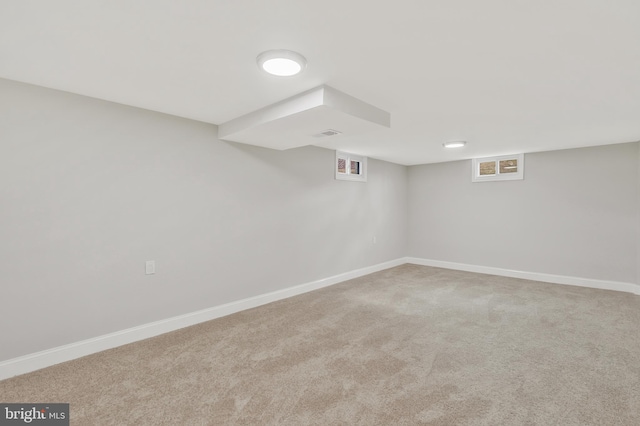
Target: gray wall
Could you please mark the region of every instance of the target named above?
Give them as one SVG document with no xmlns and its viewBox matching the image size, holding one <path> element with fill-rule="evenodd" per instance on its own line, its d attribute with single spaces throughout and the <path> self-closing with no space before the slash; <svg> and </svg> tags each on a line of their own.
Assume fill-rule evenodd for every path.
<svg viewBox="0 0 640 426">
<path fill-rule="evenodd" d="M 524 181 L 470 183 L 470 161 L 406 167 L 369 159 L 369 183 L 334 180 L 334 151 L 311 147 L 280 152 L 217 140 L 215 126 L 0 79 L 0 334 L 0 360 L 7 359 L 311 281 L 409 255 L 415 257 L 534 272 L 637 283 L 640 276 L 639 143 L 633 143 L 572 150 L 527 154 Z M 157 261 L 157 275 L 144 276 L 144 260 Z"/>
<path fill-rule="evenodd" d="M 632 283 L 638 283 L 639 195 L 639 143 L 630 143 L 588 148 L 525 154 L 525 180 L 516 181 L 471 183 L 471 161 L 461 161 L 409 167 L 409 222 L 408 255 L 414 257 L 517 270 Z"/>
<path fill-rule="evenodd" d="M 334 151 L 311 147 L 281 152 L 218 141 L 215 126 L 0 79 L 0 271 L 2 308 L 0 312 L 0 361 L 14 357 L 335 275 L 404 256 L 406 248 L 407 167 L 369 159 L 368 184 L 334 180 Z M 157 261 L 157 275 L 144 276 L 144 260 Z"/>
</svg>

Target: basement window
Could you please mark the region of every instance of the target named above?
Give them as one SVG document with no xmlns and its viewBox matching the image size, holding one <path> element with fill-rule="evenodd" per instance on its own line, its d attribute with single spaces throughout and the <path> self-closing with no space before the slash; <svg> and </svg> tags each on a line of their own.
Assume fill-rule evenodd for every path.
<svg viewBox="0 0 640 426">
<path fill-rule="evenodd" d="M 336 173 L 335 178 L 339 180 L 346 180 L 367 182 L 367 157 L 352 154 L 340 151 L 336 151 Z"/>
<path fill-rule="evenodd" d="M 518 154 L 514 155 L 472 159 L 472 182 L 478 182 L 504 180 L 522 180 L 524 176 L 524 154 Z"/>
</svg>

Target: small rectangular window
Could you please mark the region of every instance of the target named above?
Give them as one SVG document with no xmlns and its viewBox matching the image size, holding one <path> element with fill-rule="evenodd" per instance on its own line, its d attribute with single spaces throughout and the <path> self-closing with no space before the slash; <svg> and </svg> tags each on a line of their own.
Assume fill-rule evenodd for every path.
<svg viewBox="0 0 640 426">
<path fill-rule="evenodd" d="M 367 158 L 365 157 L 344 152 L 336 151 L 336 179 L 340 180 L 367 181 Z"/>
<path fill-rule="evenodd" d="M 517 164 L 518 163 L 517 159 L 512 159 L 508 160 L 502 160 L 498 163 L 500 164 L 499 169 L 501 174 L 508 173 L 517 173 L 518 169 Z"/>
<path fill-rule="evenodd" d="M 524 154 L 518 154 L 516 155 L 482 158 L 472 160 L 472 182 L 478 182 L 504 180 L 519 180 L 524 178 Z"/>
<path fill-rule="evenodd" d="M 496 170 L 495 163 L 496 162 L 493 161 L 489 162 L 481 162 L 479 166 L 479 173 L 481 176 L 496 175 Z"/>
<path fill-rule="evenodd" d="M 346 166 L 347 160 L 343 158 L 339 158 L 338 161 L 338 172 L 341 173 L 346 173 Z"/>
</svg>

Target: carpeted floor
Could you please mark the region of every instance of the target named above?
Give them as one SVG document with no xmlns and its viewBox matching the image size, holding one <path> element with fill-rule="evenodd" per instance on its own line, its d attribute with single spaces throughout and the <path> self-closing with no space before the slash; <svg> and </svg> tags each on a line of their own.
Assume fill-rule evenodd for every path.
<svg viewBox="0 0 640 426">
<path fill-rule="evenodd" d="M 640 297 L 624 293 L 558 285 L 412 265 L 404 265 L 344 283 L 0 382 L 0 402 L 70 402 L 72 425 L 223 425 L 232 424 L 341 425 L 640 425 Z"/>
</svg>

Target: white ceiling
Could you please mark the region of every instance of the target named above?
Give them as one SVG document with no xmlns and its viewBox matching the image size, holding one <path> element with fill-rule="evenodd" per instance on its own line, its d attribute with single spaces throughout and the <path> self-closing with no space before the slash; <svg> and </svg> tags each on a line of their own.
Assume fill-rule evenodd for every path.
<svg viewBox="0 0 640 426">
<path fill-rule="evenodd" d="M 640 0 L 557 0 L 548 2 L 519 0 L 397 0 L 393 1 L 351 0 L 0 0 L 0 77 L 30 83 L 202 121 L 220 124 L 324 83 L 391 113 L 391 128 L 356 136 L 344 134 L 328 139 L 325 146 L 409 165 L 475 157 L 635 141 L 640 139 Z M 259 71 L 254 58 L 268 49 L 292 49 L 306 56 L 309 65 L 302 75 L 287 79 L 269 76 Z M 443 141 L 462 138 L 469 142 L 462 150 L 443 150 Z"/>
</svg>

